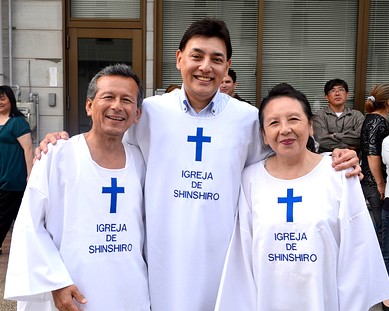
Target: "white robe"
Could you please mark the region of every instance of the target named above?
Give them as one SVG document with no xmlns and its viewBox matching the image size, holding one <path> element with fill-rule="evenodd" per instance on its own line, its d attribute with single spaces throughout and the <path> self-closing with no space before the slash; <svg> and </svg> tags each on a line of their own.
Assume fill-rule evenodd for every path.
<svg viewBox="0 0 389 311">
<path fill-rule="evenodd" d="M 181 105 L 185 99 L 184 90 L 148 98 L 144 101 L 142 117 L 137 125 L 130 130 L 125 137 L 126 141 L 140 146 L 147 168 L 145 187 L 145 198 L 147 238 L 147 256 L 149 276 L 151 306 L 153 311 L 210 311 L 214 308 L 224 261 L 234 226 L 242 170 L 247 165 L 264 157 L 264 150 L 260 145 L 258 110 L 254 107 L 218 92 L 213 100 L 216 108 L 223 100 L 226 105 L 224 110 L 212 117 L 193 117 L 184 112 Z"/>
<path fill-rule="evenodd" d="M 388 136 L 383 140 L 382 145 L 382 161 L 386 166 L 386 175 L 387 173 L 386 182 L 385 193 L 385 197 L 389 197 L 389 185 L 388 180 L 389 182 L 389 136 Z"/>
<path fill-rule="evenodd" d="M 389 297 L 389 281 L 373 226 L 367 209 L 358 178 L 345 179 L 345 171 L 335 172 L 331 167 L 331 157 L 324 157 L 314 170 L 305 176 L 292 180 L 280 180 L 269 175 L 261 162 L 248 167 L 243 173 L 241 193 L 239 203 L 239 217 L 226 261 L 215 310 L 222 311 L 276 311 L 299 310 L 322 311 L 366 311 L 375 304 Z M 286 199 L 288 193 L 290 198 L 289 204 Z"/>
<path fill-rule="evenodd" d="M 22 301 L 18 304 L 19 309 L 32 311 L 53 310 L 51 291 L 74 283 L 89 301 L 81 307 L 85 311 L 107 311 L 150 310 L 146 265 L 142 254 L 144 242 L 144 225 L 143 186 L 145 169 L 143 160 L 138 147 L 125 145 L 126 157 L 125 167 L 121 169 L 107 169 L 100 167 L 92 160 L 84 136 L 79 134 L 68 141 L 59 141 L 55 147 L 49 147 L 48 155 L 43 155 L 41 160 L 35 163 L 26 189 L 19 213 L 14 226 L 4 295 L 6 299 Z"/>
</svg>

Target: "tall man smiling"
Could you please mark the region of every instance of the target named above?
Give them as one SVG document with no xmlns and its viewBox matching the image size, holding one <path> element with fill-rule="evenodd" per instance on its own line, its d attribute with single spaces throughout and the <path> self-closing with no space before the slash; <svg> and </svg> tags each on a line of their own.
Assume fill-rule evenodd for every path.
<svg viewBox="0 0 389 311">
<path fill-rule="evenodd" d="M 153 311 L 213 311 L 225 256 L 233 228 L 242 169 L 247 165 L 265 156 L 265 149 L 260 147 L 257 109 L 220 92 L 219 87 L 230 66 L 232 50 L 229 32 L 224 22 L 216 19 L 205 18 L 192 24 L 185 33 L 176 52 L 176 67 L 181 73 L 184 87 L 179 91 L 149 98 L 144 101 L 144 112 L 138 126 L 125 137 L 130 143 L 139 145 L 143 153 L 147 167 L 145 190 L 147 237 L 147 255 L 149 274 L 151 302 Z"/>
</svg>

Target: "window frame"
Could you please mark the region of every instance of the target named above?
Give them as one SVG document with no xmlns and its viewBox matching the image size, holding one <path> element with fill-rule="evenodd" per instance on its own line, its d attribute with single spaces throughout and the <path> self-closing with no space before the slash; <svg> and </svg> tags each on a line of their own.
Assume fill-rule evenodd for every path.
<svg viewBox="0 0 389 311">
<path fill-rule="evenodd" d="M 358 0 L 358 14 L 356 42 L 355 69 L 355 85 L 349 86 L 354 89 L 354 108 L 363 112 L 365 99 L 366 89 L 367 63 L 368 57 L 368 44 L 369 22 L 369 16 L 370 0 Z M 162 59 L 163 55 L 162 51 L 163 43 L 163 0 L 155 0 L 155 19 L 156 23 L 155 32 L 155 43 L 156 43 L 154 51 L 155 63 L 155 73 L 154 78 L 156 88 L 162 88 Z M 258 0 L 258 33 L 257 50 L 256 89 L 256 95 L 257 99 L 261 98 L 264 94 L 261 94 L 262 80 L 262 64 L 263 42 L 263 27 L 264 19 L 263 12 L 265 0 Z M 259 104 L 257 100 L 257 105 Z"/>
</svg>

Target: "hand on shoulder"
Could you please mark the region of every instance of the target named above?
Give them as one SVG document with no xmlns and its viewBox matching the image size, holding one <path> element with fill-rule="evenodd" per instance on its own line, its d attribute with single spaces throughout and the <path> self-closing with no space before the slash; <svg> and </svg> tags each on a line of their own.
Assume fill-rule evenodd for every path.
<svg viewBox="0 0 389 311">
<path fill-rule="evenodd" d="M 69 135 L 66 131 L 62 131 L 60 132 L 54 132 L 46 134 L 45 138 L 40 142 L 38 146 L 35 150 L 35 155 L 34 162 L 41 159 L 41 155 L 43 151 L 43 153 L 47 153 L 48 149 L 48 144 L 50 143 L 54 145 L 55 145 L 57 141 L 61 139 L 67 140 L 69 139 Z"/>
<path fill-rule="evenodd" d="M 364 177 L 360 175 L 362 170 L 359 164 L 359 159 L 356 152 L 354 150 L 348 149 L 339 149 L 337 148 L 333 150 L 332 154 L 332 158 L 333 162 L 332 165 L 337 171 L 352 168 L 353 170 L 346 173 L 346 177 L 359 176 L 360 180 Z"/>
</svg>

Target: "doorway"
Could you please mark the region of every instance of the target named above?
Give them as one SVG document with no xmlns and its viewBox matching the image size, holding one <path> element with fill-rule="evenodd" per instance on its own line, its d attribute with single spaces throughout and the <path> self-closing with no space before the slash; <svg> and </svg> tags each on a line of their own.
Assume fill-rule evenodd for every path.
<svg viewBox="0 0 389 311">
<path fill-rule="evenodd" d="M 108 65 L 116 63 L 124 63 L 130 65 L 142 81 L 144 76 L 143 69 L 143 53 L 142 30 L 138 29 L 108 29 L 68 28 L 67 46 L 68 50 L 67 66 L 68 70 L 67 75 L 67 88 L 65 120 L 66 129 L 70 135 L 74 135 L 88 131 L 90 128 L 90 120 L 87 116 L 85 110 L 86 95 L 89 82 L 98 71 Z"/>
</svg>

